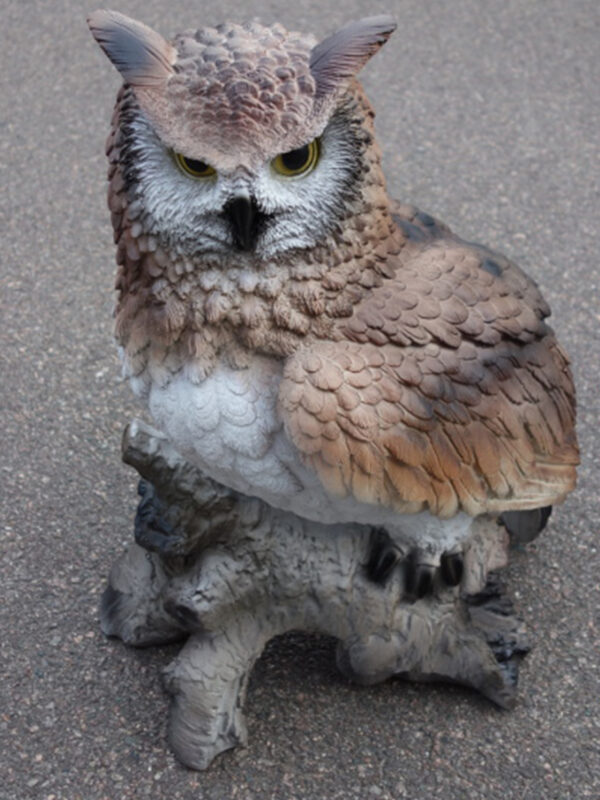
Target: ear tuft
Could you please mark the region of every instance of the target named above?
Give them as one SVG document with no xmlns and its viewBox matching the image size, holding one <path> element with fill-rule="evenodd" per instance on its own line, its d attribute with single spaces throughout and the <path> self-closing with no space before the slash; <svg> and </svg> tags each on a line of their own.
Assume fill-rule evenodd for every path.
<svg viewBox="0 0 600 800">
<path fill-rule="evenodd" d="M 311 54 L 310 68 L 317 85 L 317 98 L 333 93 L 344 83 L 355 75 L 387 40 L 396 28 L 396 23 L 390 15 L 378 15 L 350 23 L 314 47 Z"/>
<path fill-rule="evenodd" d="M 87 22 L 94 37 L 107 56 L 122 75 L 125 81 L 135 87 L 150 87 L 163 85 L 173 72 L 172 65 L 175 59 L 175 50 L 165 39 L 149 27 L 115 11 L 105 10 L 98 10 L 89 15 Z"/>
</svg>

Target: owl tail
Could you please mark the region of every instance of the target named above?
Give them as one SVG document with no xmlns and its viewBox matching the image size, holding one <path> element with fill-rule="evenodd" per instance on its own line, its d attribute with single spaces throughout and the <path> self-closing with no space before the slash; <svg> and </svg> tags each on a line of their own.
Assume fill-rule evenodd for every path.
<svg viewBox="0 0 600 800">
<path fill-rule="evenodd" d="M 545 507 L 531 510 L 509 511 L 504 512 L 500 517 L 500 521 L 506 528 L 515 542 L 523 544 L 533 541 L 545 527 L 552 511 L 552 506 Z"/>
</svg>

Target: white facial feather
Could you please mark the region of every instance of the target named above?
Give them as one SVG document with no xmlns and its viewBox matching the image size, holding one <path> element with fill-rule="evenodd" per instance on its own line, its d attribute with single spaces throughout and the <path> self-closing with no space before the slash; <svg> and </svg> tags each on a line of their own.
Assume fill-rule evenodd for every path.
<svg viewBox="0 0 600 800">
<path fill-rule="evenodd" d="M 167 246 L 170 251 L 187 257 L 214 256 L 220 259 L 234 254 L 236 261 L 274 259 L 291 250 L 314 248 L 338 224 L 347 199 L 344 195 L 357 167 L 356 145 L 341 117 L 333 117 L 320 138 L 320 157 L 314 169 L 305 175 L 286 177 L 275 172 L 271 162 L 278 152 L 253 172 L 241 167 L 227 173 L 219 172 L 213 177 L 198 179 L 184 173 L 177 165 L 172 152 L 164 145 L 143 115 L 139 113 L 131 124 L 132 141 L 130 153 L 135 159 L 136 181 L 129 211 L 143 210 L 142 225 L 146 233 L 154 235 Z M 253 196 L 260 210 L 269 217 L 251 255 L 236 250 L 229 221 L 221 215 L 226 204 L 239 195 Z"/>
</svg>

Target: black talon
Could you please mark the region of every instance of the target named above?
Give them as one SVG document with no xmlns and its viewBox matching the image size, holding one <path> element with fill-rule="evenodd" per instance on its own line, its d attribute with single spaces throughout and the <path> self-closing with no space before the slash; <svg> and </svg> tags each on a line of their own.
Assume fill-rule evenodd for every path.
<svg viewBox="0 0 600 800">
<path fill-rule="evenodd" d="M 445 583 L 450 586 L 456 586 L 460 584 L 462 579 L 464 568 L 464 564 L 462 554 L 458 553 L 444 553 L 441 558 L 440 568 L 442 577 Z"/>
<path fill-rule="evenodd" d="M 414 593 L 417 599 L 419 599 L 432 592 L 435 570 L 433 566 L 425 564 L 418 564 L 413 574 L 414 580 Z"/>
<path fill-rule="evenodd" d="M 432 592 L 435 573 L 435 569 L 432 565 L 419 563 L 416 560 L 416 554 L 412 553 L 407 560 L 406 565 L 406 592 L 408 596 L 415 599 L 419 599 Z"/>
<path fill-rule="evenodd" d="M 366 566 L 366 572 L 369 579 L 376 583 L 383 584 L 388 578 L 398 561 L 398 551 L 393 541 L 385 529 L 381 528 L 374 528 L 371 534 L 369 556 Z"/>
</svg>

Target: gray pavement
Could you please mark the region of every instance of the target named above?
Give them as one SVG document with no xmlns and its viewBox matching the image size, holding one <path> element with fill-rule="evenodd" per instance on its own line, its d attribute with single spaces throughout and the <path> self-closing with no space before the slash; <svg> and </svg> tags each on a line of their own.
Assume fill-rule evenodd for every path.
<svg viewBox="0 0 600 800">
<path fill-rule="evenodd" d="M 165 742 L 167 702 L 159 676 L 178 648 L 135 651 L 100 635 L 96 608 L 110 564 L 131 539 L 135 477 L 119 460 L 119 433 L 137 408 L 121 379 L 111 337 L 113 249 L 105 203 L 103 143 L 119 79 L 88 33 L 83 19 L 94 3 L 2 0 L 0 194 L 1 265 L 0 386 L 1 483 L 0 618 L 0 799 L 87 800 L 138 798 L 276 799 L 463 798 L 575 799 L 600 797 L 599 477 L 600 473 L 600 296 L 598 280 L 600 185 L 600 12 L 597 0 L 350 0 L 346 3 L 210 0 L 132 0 L 113 4 L 163 31 L 253 16 L 323 33 L 354 17 L 389 9 L 399 20 L 399 30 L 363 74 L 378 112 L 378 129 L 392 192 L 447 221 L 463 236 L 485 242 L 515 258 L 539 281 L 554 311 L 554 325 L 573 360 L 579 394 L 579 429 L 583 459 L 578 490 L 556 514 L 543 538 L 515 555 L 507 576 L 514 597 L 536 644 L 522 669 L 520 703 L 514 712 L 500 712 L 466 689 L 395 682 L 367 689 L 349 686 L 334 670 L 332 641 L 295 635 L 273 642 L 255 669 L 247 702 L 250 747 L 223 755 L 206 774 L 191 773 L 176 763 Z"/>
</svg>

